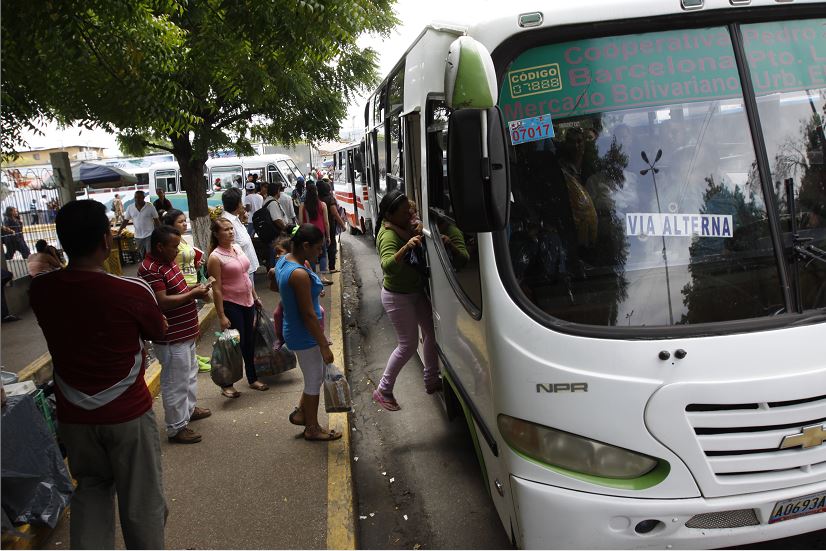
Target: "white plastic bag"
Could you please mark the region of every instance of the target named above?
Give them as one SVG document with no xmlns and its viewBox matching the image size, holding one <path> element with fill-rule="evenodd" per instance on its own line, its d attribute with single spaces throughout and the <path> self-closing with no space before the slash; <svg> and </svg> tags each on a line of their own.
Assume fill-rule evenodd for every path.
<svg viewBox="0 0 826 551">
<path fill-rule="evenodd" d="M 324 387 L 325 407 L 327 413 L 342 412 L 348 412 L 352 411 L 352 402 L 349 384 L 341 371 L 338 370 L 334 364 L 327 364 L 325 367 Z"/>
</svg>

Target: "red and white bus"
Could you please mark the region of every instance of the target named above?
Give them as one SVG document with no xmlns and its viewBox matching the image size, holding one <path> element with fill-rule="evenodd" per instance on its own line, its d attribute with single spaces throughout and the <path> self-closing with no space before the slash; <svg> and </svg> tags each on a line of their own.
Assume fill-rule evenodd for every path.
<svg viewBox="0 0 826 551">
<path fill-rule="evenodd" d="M 351 143 L 333 152 L 333 191 L 338 202 L 346 211 L 346 219 L 351 231 L 365 233 L 371 231 L 373 223 L 373 214 L 369 199 L 369 190 L 363 164 L 364 154 L 363 156 L 364 141 Z"/>
</svg>

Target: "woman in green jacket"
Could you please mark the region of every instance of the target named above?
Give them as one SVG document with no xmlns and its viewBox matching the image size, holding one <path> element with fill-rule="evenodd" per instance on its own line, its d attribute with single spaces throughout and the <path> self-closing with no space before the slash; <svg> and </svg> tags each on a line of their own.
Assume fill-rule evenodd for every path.
<svg viewBox="0 0 826 551">
<path fill-rule="evenodd" d="M 426 280 L 422 270 L 416 268 L 422 259 L 421 236 L 415 235 L 411 226 L 412 214 L 407 197 L 397 189 L 385 195 L 380 204 L 377 224 L 378 230 L 376 245 L 384 275 L 381 297 L 384 308 L 397 334 L 398 344 L 389 359 L 379 386 L 373 393 L 373 399 L 388 411 L 398 411 L 400 407 L 393 394 L 394 384 L 401 369 L 416 352 L 420 329 L 423 337 L 424 368 L 424 383 L 428 395 L 438 391 L 442 385 L 439 373 L 431 305 L 424 291 Z"/>
</svg>

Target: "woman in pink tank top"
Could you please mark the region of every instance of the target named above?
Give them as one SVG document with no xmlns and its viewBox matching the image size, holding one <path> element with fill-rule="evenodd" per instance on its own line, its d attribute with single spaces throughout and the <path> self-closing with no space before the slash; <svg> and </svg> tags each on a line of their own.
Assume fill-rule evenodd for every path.
<svg viewBox="0 0 826 551">
<path fill-rule="evenodd" d="M 261 306 L 261 302 L 257 295 L 248 275 L 250 262 L 240 247 L 234 243 L 234 230 L 231 222 L 223 217 L 212 221 L 211 229 L 210 246 L 211 251 L 207 264 L 208 274 L 215 278 L 213 289 L 215 308 L 222 330 L 232 328 L 239 331 L 246 374 L 250 388 L 263 391 L 268 389 L 267 385 L 257 380 L 254 365 L 254 327 L 256 306 Z M 222 396 L 236 398 L 241 394 L 231 385 L 222 388 Z"/>
<path fill-rule="evenodd" d="M 322 282 L 326 285 L 331 285 L 332 281 L 329 277 L 327 250 L 330 242 L 330 238 L 331 234 L 328 225 L 327 205 L 319 199 L 318 191 L 315 182 L 310 182 L 306 184 L 306 189 L 304 201 L 299 209 L 299 219 L 300 223 L 310 223 L 317 227 L 324 236 L 322 255 L 318 257 L 318 262 L 314 267 L 314 271 L 320 275 Z"/>
</svg>

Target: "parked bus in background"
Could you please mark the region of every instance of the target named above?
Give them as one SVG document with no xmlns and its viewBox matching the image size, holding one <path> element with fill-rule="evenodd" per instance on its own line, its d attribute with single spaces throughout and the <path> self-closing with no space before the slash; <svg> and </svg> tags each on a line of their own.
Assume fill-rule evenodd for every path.
<svg viewBox="0 0 826 551">
<path fill-rule="evenodd" d="M 259 181 L 267 181 L 284 184 L 287 188 L 292 188 L 297 178 L 304 176 L 289 156 L 277 154 L 242 157 L 220 157 L 209 159 L 206 163 L 205 177 L 207 181 L 208 206 L 211 208 L 221 204 L 221 192 L 232 187 L 239 187 L 244 194 L 247 175 L 256 174 Z M 167 197 L 175 208 L 187 212 L 188 208 L 186 192 L 182 189 L 180 171 L 177 162 L 167 162 L 154 165 L 148 171 L 149 183 L 152 195 L 159 188 L 165 190 Z"/>
<path fill-rule="evenodd" d="M 369 192 L 364 164 L 364 141 L 357 143 L 352 143 L 333 152 L 333 185 L 336 198 L 338 202 L 346 211 L 346 219 L 350 227 L 351 232 L 371 233 L 373 225 L 372 209 L 369 200 Z"/>
<path fill-rule="evenodd" d="M 826 527 L 826 255 L 826 3 L 821 1 L 627 0 L 615 11 L 601 0 L 547 3 L 541 11 L 508 14 L 471 27 L 441 25 L 426 28 L 368 101 L 365 111 L 367 175 L 373 209 L 386 192 L 397 187 L 418 203 L 424 224 L 431 298 L 448 412 L 466 418 L 492 502 L 514 543 L 525 548 L 717 548 L 801 534 Z M 442 239 L 461 240 L 468 256 L 455 257 Z"/>
</svg>

